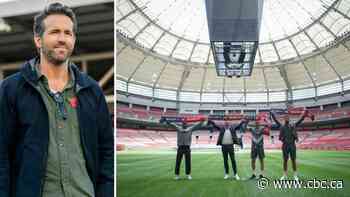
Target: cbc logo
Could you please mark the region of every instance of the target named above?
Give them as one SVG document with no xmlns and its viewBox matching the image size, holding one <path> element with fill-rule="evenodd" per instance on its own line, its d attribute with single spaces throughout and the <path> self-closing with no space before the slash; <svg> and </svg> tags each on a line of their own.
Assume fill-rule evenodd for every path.
<svg viewBox="0 0 350 197">
<path fill-rule="evenodd" d="M 257 182 L 257 188 L 263 190 L 267 188 L 269 184 L 269 179 L 268 179 L 264 177 L 262 178 L 260 178 Z"/>
</svg>

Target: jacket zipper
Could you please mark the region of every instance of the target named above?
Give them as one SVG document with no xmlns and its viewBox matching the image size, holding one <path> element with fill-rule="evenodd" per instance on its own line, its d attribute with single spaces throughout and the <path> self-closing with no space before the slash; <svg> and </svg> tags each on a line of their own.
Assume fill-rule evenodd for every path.
<svg viewBox="0 0 350 197">
<path fill-rule="evenodd" d="M 44 196 L 43 195 L 44 179 L 45 174 L 47 166 L 47 161 L 48 147 L 48 143 L 49 139 L 48 138 L 47 144 L 46 151 L 45 149 L 43 160 L 42 158 L 43 169 L 40 182 L 40 197 Z M 48 118 L 48 113 L 44 100 L 42 98 L 40 91 L 36 88 L 34 84 L 28 80 L 27 81 L 36 91 L 40 96 L 41 100 L 45 107 L 47 116 Z"/>
<path fill-rule="evenodd" d="M 85 136 L 83 132 L 82 131 L 81 126 L 79 126 L 79 132 L 82 145 L 83 153 L 84 157 L 86 158 L 87 151 L 86 148 Z M 85 88 L 80 88 L 78 87 L 76 91 L 76 96 L 78 100 L 77 111 L 78 121 L 80 124 L 80 117 L 81 119 L 80 112 L 80 103 L 78 93 L 83 89 Z M 89 177 L 92 179 L 93 185 L 95 192 L 95 196 L 96 194 L 96 184 L 94 179 L 93 178 L 94 174 L 92 177 Z M 88 162 L 86 159 L 86 163 Z"/>
</svg>

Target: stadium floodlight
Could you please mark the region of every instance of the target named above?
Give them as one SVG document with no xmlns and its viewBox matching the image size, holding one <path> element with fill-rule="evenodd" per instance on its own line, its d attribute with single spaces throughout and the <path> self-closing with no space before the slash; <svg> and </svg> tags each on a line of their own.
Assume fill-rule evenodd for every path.
<svg viewBox="0 0 350 197">
<path fill-rule="evenodd" d="M 10 32 L 11 30 L 11 26 L 7 23 L 6 22 L 4 19 L 0 18 L 0 32 Z"/>
<path fill-rule="evenodd" d="M 243 76 L 250 76 L 253 68 L 256 53 L 258 46 L 260 26 L 262 16 L 263 0 L 206 0 L 206 8 L 208 24 L 210 42 L 218 76 L 226 76 L 230 77 L 234 76 L 238 77 Z"/>
<path fill-rule="evenodd" d="M 3 3 L 11 2 L 12 1 L 16 1 L 14 0 L 0 0 L 0 4 Z"/>
</svg>

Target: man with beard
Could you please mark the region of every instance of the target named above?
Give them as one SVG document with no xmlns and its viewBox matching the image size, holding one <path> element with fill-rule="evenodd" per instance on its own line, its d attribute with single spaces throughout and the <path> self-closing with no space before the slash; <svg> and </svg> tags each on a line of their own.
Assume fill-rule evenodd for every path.
<svg viewBox="0 0 350 197">
<path fill-rule="evenodd" d="M 71 9 L 59 3 L 54 3 L 45 8 L 42 12 L 35 16 L 33 29 L 34 33 L 34 42 L 40 56 L 30 60 L 23 65 L 20 71 L 4 80 L 0 89 L 0 197 L 61 197 L 65 196 L 78 197 L 113 197 L 113 176 L 113 133 L 111 120 L 103 92 L 96 82 L 86 75 L 80 72 L 74 64 L 69 61 L 75 44 L 77 29 L 77 24 L 75 15 Z"/>
<path fill-rule="evenodd" d="M 276 123 L 278 128 L 280 129 L 279 140 L 282 141 L 283 164 L 283 175 L 280 180 L 284 180 L 287 179 L 287 175 L 288 167 L 287 168 L 289 156 L 290 157 L 292 164 L 293 172 L 294 176 L 294 180 L 299 180 L 297 173 L 296 156 L 296 146 L 295 142 L 298 142 L 298 137 L 296 129 L 303 121 L 306 116 L 308 115 L 308 111 L 306 109 L 303 113 L 301 118 L 295 123 L 294 124 L 290 123 L 289 115 L 288 114 L 284 116 L 284 124 L 282 125 L 277 119 L 275 114 L 271 111 L 272 118 Z"/>
</svg>

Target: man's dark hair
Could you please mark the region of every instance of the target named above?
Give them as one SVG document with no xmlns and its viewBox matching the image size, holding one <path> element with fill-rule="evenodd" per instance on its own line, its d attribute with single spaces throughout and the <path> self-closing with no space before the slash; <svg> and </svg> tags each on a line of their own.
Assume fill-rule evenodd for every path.
<svg viewBox="0 0 350 197">
<path fill-rule="evenodd" d="M 68 17 L 72 20 L 73 24 L 73 31 L 75 35 L 77 31 L 77 22 L 76 17 L 73 11 L 68 7 L 60 3 L 53 3 L 48 6 L 41 12 L 34 17 L 34 21 L 33 30 L 35 36 L 42 36 L 45 30 L 45 26 L 43 22 L 47 16 L 54 14 L 59 14 L 64 15 Z"/>
</svg>

